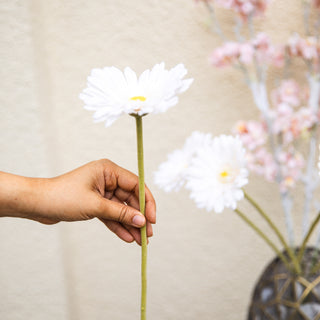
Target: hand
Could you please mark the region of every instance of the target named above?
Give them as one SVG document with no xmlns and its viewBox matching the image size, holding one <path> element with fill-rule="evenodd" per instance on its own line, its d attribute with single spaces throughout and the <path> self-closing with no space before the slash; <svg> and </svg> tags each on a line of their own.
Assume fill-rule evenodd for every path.
<svg viewBox="0 0 320 320">
<path fill-rule="evenodd" d="M 14 199 L 10 201 L 2 199 L 0 191 L 0 204 L 7 202 L 1 209 L 7 208 L 5 215 L 21 217 L 35 220 L 47 224 L 51 224 L 63 221 L 77 221 L 98 218 L 113 232 L 124 241 L 129 242 L 135 241 L 141 245 L 140 228 L 146 224 L 148 238 L 153 235 L 152 224 L 156 223 L 156 207 L 154 198 L 146 186 L 146 202 L 145 217 L 139 211 L 139 191 L 138 176 L 120 167 L 108 160 L 100 160 L 91 162 L 66 174 L 53 178 L 43 179 L 19 177 L 3 173 L 0 179 L 6 174 L 8 179 L 4 179 L 3 185 L 11 179 L 19 180 L 12 184 L 23 188 L 23 192 L 14 192 Z"/>
</svg>

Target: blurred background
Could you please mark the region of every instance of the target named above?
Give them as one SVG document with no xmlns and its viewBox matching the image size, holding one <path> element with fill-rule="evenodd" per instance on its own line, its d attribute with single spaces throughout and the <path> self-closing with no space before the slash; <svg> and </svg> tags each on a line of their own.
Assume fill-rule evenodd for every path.
<svg viewBox="0 0 320 320">
<path fill-rule="evenodd" d="M 128 65 L 139 73 L 164 60 L 168 69 L 182 62 L 195 80 L 190 89 L 180 97 L 179 104 L 164 114 L 145 117 L 144 124 L 146 182 L 157 199 L 157 223 L 154 237 L 150 239 L 148 263 L 148 317 L 154 320 L 172 319 L 179 320 L 207 319 L 236 320 L 245 318 L 253 287 L 264 267 L 273 256 L 269 248 L 230 210 L 219 215 L 197 209 L 185 190 L 167 195 L 153 184 L 153 173 L 171 151 L 181 146 L 194 129 L 214 134 L 229 133 L 236 120 L 256 118 L 258 114 L 248 90 L 241 77 L 235 70 L 218 70 L 209 66 L 208 55 L 221 41 L 207 28 L 208 16 L 206 10 L 191 0 L 160 1 L 156 0 L 70 0 L 66 1 L 22 0 L 0 0 L 1 63 L 0 118 L 0 170 L 28 176 L 47 177 L 58 175 L 92 160 L 106 158 L 137 173 L 135 129 L 134 118 L 122 117 L 109 128 L 92 122 L 92 114 L 84 109 L 78 95 L 86 87 L 86 79 L 93 67 L 115 66 L 122 69 Z M 50 226 L 20 219 L 0 218 L 0 319 L 5 320 L 31 319 L 36 320 L 84 320 L 99 319 L 122 320 L 139 319 L 140 287 L 140 248 L 135 244 L 125 244 L 96 220 L 88 222 L 66 223 Z M 272 3 L 264 19 L 260 20 L 258 28 L 267 32 L 275 43 L 285 40 L 291 32 L 301 28 L 300 0 L 280 0 Z M 248 190 L 254 190 L 256 199 L 269 210 L 273 219 L 279 222 L 284 231 L 284 226 L 277 191 L 261 179 L 252 176 Z M 217 13 L 223 25 L 232 27 L 230 18 L 222 9 Z"/>
</svg>

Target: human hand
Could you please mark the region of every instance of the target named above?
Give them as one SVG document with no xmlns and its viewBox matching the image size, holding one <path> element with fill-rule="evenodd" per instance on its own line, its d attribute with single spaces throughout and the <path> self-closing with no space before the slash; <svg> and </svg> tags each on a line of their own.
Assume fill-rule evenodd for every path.
<svg viewBox="0 0 320 320">
<path fill-rule="evenodd" d="M 11 212 L 10 216 L 17 216 L 35 220 L 47 224 L 51 224 L 63 221 L 78 221 L 98 218 L 113 232 L 120 238 L 127 242 L 135 241 L 141 245 L 140 229 L 146 222 L 148 238 L 153 234 L 152 226 L 156 221 L 156 207 L 154 198 L 146 186 L 146 202 L 145 217 L 139 211 L 139 189 L 138 176 L 120 167 L 108 160 L 101 160 L 91 162 L 66 174 L 54 178 L 42 179 L 13 176 L 17 179 L 23 179 L 24 184 L 20 180 L 19 186 L 25 185 L 24 197 L 19 194 L 15 202 L 10 204 Z"/>
</svg>

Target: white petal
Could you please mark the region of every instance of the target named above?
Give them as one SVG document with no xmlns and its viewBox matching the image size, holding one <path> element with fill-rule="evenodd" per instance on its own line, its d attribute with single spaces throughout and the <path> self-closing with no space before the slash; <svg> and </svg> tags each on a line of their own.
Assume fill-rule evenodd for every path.
<svg viewBox="0 0 320 320">
<path fill-rule="evenodd" d="M 136 73 L 131 69 L 132 68 L 126 67 L 124 71 L 124 75 L 126 79 L 128 85 L 136 86 L 137 84 L 137 77 Z"/>
<path fill-rule="evenodd" d="M 138 79 L 136 73 L 129 67 L 125 68 L 123 72 L 114 67 L 106 67 L 102 69 L 93 69 L 87 81 L 87 88 L 83 90 L 79 97 L 85 103 L 85 109 L 96 111 L 93 118 L 97 121 L 106 121 L 106 123 L 112 123 L 121 113 L 135 113 L 141 115 L 149 113 L 155 113 L 164 112 L 178 103 L 178 99 L 177 95 L 188 88 L 193 80 L 189 79 L 185 80 L 182 79 L 187 72 L 184 66 L 180 64 L 173 68 L 169 71 L 165 69 L 165 63 L 155 64 L 151 71 L 147 70 L 142 73 Z"/>
</svg>

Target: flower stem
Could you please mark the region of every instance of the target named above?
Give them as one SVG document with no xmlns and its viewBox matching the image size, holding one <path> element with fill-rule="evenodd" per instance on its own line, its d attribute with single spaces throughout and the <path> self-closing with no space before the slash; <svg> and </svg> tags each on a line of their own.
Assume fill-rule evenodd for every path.
<svg viewBox="0 0 320 320">
<path fill-rule="evenodd" d="M 140 212 L 145 215 L 145 194 L 144 171 L 144 167 L 143 144 L 143 137 L 142 116 L 135 116 L 136 121 L 137 143 L 138 164 L 139 180 L 139 196 Z M 141 237 L 141 283 L 141 320 L 146 320 L 146 310 L 147 288 L 147 242 L 146 225 L 140 229 Z"/>
<path fill-rule="evenodd" d="M 289 246 L 285 240 L 282 234 L 270 218 L 260 206 L 245 192 L 244 193 L 245 197 L 251 204 L 260 214 L 276 234 L 278 238 L 283 245 L 288 254 L 291 259 L 294 266 L 295 271 L 299 274 L 301 272 L 301 268 L 299 264 L 298 260 L 292 249 Z"/>
<path fill-rule="evenodd" d="M 311 236 L 313 232 L 313 231 L 318 223 L 320 219 L 320 211 L 310 227 L 307 234 L 306 235 L 298 253 L 298 261 L 301 262 L 303 256 L 307 243 Z"/>
<path fill-rule="evenodd" d="M 289 271 L 291 268 L 291 267 L 287 259 L 283 254 L 284 253 L 280 252 L 274 244 L 263 231 L 259 228 L 248 218 L 239 210 L 237 209 L 233 210 L 254 230 L 272 249 L 284 263 L 288 269 Z"/>
</svg>

